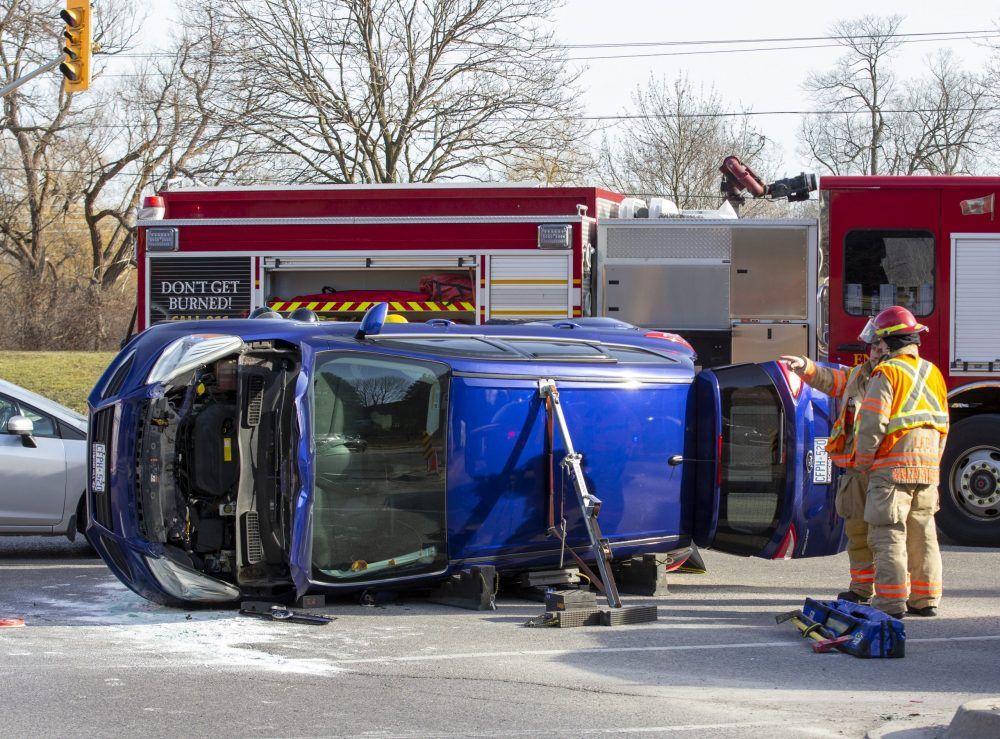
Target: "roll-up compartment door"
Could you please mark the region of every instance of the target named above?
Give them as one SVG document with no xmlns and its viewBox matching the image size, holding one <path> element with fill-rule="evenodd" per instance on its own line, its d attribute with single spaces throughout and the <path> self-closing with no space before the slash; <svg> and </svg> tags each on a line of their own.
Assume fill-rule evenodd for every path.
<svg viewBox="0 0 1000 739">
<path fill-rule="evenodd" d="M 571 316 L 573 307 L 571 285 L 572 276 L 570 254 L 533 254 L 513 256 L 492 256 L 489 261 L 489 317 L 494 318 L 516 318 L 533 319 Z"/>
<path fill-rule="evenodd" d="M 970 371 L 979 374 L 1000 374 L 1000 324 L 996 319 L 996 293 L 1000 278 L 1000 234 L 954 237 L 952 257 L 950 369 L 954 372 Z"/>
</svg>

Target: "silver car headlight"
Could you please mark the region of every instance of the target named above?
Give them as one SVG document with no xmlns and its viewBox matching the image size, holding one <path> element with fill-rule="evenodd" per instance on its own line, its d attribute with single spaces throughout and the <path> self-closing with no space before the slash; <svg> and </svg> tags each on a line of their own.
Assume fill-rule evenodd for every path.
<svg viewBox="0 0 1000 739">
<path fill-rule="evenodd" d="M 244 342 L 237 336 L 218 334 L 193 334 L 178 339 L 166 347 L 146 378 L 147 385 L 166 381 L 198 367 L 242 350 Z"/>
<path fill-rule="evenodd" d="M 240 595 L 239 589 L 232 585 L 181 566 L 164 557 L 157 558 L 145 557 L 146 561 L 155 578 L 164 590 L 171 596 L 181 600 L 207 602 L 227 602 L 237 600 Z"/>
</svg>

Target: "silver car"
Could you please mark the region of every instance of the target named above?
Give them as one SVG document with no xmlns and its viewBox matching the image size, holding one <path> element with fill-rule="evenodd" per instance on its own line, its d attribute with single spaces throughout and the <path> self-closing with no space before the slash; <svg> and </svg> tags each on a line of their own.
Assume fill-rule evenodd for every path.
<svg viewBox="0 0 1000 739">
<path fill-rule="evenodd" d="M 11 383 L 0 380 L 0 535 L 65 535 L 72 541 L 85 524 L 86 450 L 87 419 L 68 408 Z"/>
</svg>

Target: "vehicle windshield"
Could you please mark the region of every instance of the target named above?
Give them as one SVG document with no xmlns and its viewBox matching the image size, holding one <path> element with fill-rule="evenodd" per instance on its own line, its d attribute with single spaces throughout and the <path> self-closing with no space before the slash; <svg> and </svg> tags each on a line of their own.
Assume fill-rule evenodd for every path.
<svg viewBox="0 0 1000 739">
<path fill-rule="evenodd" d="M 447 563 L 445 453 L 448 388 L 447 365 L 389 356 L 344 352 L 323 352 L 317 355 L 312 390 L 315 479 L 313 495 L 313 575 L 318 581 L 355 582 L 442 570 Z"/>
</svg>

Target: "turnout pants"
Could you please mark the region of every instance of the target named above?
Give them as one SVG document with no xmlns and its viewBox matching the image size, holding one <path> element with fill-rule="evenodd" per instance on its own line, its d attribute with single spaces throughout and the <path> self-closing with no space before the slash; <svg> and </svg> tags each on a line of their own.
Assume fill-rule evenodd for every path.
<svg viewBox="0 0 1000 739">
<path fill-rule="evenodd" d="M 852 469 L 846 469 L 841 476 L 836 499 L 837 513 L 845 519 L 845 532 L 847 536 L 847 547 L 851 580 L 849 590 L 864 600 L 872 599 L 875 574 L 873 555 L 868 543 L 869 527 L 864 518 L 865 495 L 868 482 L 867 475 L 857 472 Z"/>
<path fill-rule="evenodd" d="M 878 471 L 871 474 L 866 500 L 864 517 L 869 525 L 869 542 L 874 556 L 875 576 L 873 606 L 884 612 L 897 613 L 905 610 L 907 605 L 916 608 L 938 605 L 942 591 L 942 564 L 937 540 L 934 516 L 939 507 L 937 486 L 918 483 L 900 483 L 892 481 L 890 473 Z"/>
</svg>

